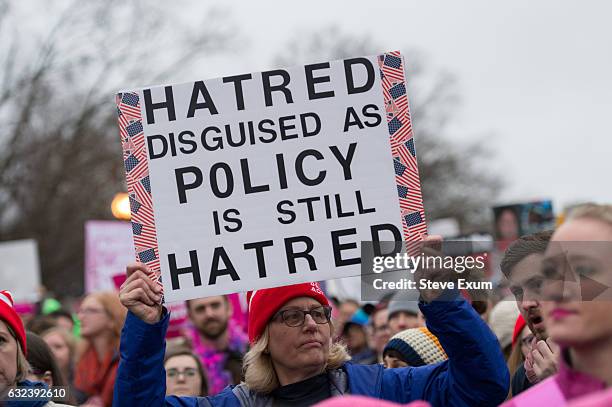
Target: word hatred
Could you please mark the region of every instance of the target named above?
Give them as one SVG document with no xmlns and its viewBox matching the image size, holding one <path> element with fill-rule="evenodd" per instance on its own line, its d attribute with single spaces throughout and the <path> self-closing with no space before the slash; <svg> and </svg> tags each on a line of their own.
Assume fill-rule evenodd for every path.
<svg viewBox="0 0 612 407">
<path fill-rule="evenodd" d="M 295 236 L 283 238 L 284 252 L 288 274 L 294 274 L 298 273 L 297 259 L 301 259 L 310 271 L 318 271 L 315 257 L 312 253 L 315 248 L 313 240 L 307 236 Z M 168 255 L 168 264 L 170 272 L 172 290 L 181 290 L 179 279 L 181 275 L 188 274 L 192 276 L 193 286 L 202 286 L 202 277 L 197 250 L 189 250 L 190 265 L 179 267 L 174 253 Z M 343 257 L 342 252 L 346 250 L 354 250 L 358 249 L 357 241 L 341 242 L 341 238 L 357 235 L 357 228 L 350 228 L 346 229 L 336 230 L 330 232 L 332 248 L 336 267 L 341 267 L 360 264 L 361 260 L 359 256 L 350 258 Z M 209 287 L 217 284 L 217 279 L 222 276 L 228 276 L 234 281 L 242 280 L 224 247 L 214 247 L 212 256 L 206 254 L 205 258 L 212 257 L 208 282 Z M 260 279 L 267 277 L 265 249 L 274 247 L 276 243 L 272 240 L 265 240 L 256 242 L 245 243 L 242 248 L 246 251 L 253 250 L 256 258 L 258 275 Z M 401 233 L 397 227 L 391 224 L 379 224 L 370 226 L 371 241 L 376 245 L 382 241 L 389 240 L 400 241 L 402 237 Z M 381 239 L 381 232 L 387 234 L 386 239 Z"/>
<path fill-rule="evenodd" d="M 375 79 L 375 68 L 368 58 L 359 58 L 347 59 L 343 61 L 346 90 L 348 95 L 367 92 L 373 87 Z M 278 69 L 260 73 L 265 106 L 270 107 L 274 106 L 272 93 L 279 93 L 284 100 L 286 104 L 294 104 L 293 94 L 289 86 L 291 82 L 291 76 L 286 70 Z M 324 90 L 325 84 L 332 82 L 329 74 L 330 62 L 305 65 L 304 73 L 307 90 L 308 100 L 336 97 L 334 90 Z M 165 99 L 154 101 L 150 89 L 144 89 L 143 93 L 147 124 L 155 124 L 155 110 L 165 110 L 169 121 L 177 121 L 173 86 L 164 86 Z M 198 81 L 194 83 L 188 108 L 186 118 L 193 118 L 198 110 L 207 110 L 210 115 L 218 115 L 219 111 L 204 81 Z M 245 110 L 245 106 L 243 82 L 253 80 L 253 75 L 249 73 L 221 78 L 222 82 L 234 88 L 236 108 L 239 111 Z M 356 85 L 353 70 L 356 66 L 360 66 L 366 70 L 366 83 Z"/>
</svg>

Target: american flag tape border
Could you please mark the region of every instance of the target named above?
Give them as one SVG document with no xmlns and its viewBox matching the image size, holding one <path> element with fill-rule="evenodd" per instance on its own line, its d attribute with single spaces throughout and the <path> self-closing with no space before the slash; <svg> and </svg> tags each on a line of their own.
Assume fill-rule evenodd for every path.
<svg viewBox="0 0 612 407">
<path fill-rule="evenodd" d="M 404 60 L 399 50 L 378 55 L 378 62 L 388 127 L 401 215 L 404 241 L 414 244 L 409 246 L 408 250 L 409 254 L 420 247 L 416 243 L 420 242 L 427 233 L 427 229 L 418 168 L 405 77 Z"/>
<path fill-rule="evenodd" d="M 404 241 L 416 243 L 421 241 L 427 232 L 411 119 L 405 79 L 404 62 L 399 50 L 378 55 L 378 62 L 385 107 L 403 229 Z M 139 95 L 133 91 L 116 94 L 117 112 L 130 205 L 136 260 L 146 264 L 151 272 L 150 277 L 162 287 L 160 262 L 149 176 L 149 172 Z"/>
<path fill-rule="evenodd" d="M 131 221 L 136 260 L 147 265 L 150 271 L 149 277 L 162 288 L 160 262 L 150 183 L 148 163 L 139 97 L 134 91 L 116 94 L 116 100 L 119 129 L 123 152 L 123 158 L 130 203 Z"/>
</svg>

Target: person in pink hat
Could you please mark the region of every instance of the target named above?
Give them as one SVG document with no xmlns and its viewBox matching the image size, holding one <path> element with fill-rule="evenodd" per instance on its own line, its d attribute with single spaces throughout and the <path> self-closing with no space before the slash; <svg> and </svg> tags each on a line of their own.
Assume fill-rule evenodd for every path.
<svg viewBox="0 0 612 407">
<path fill-rule="evenodd" d="M 422 290 L 419 307 L 426 319 L 429 330 L 437 337 L 448 355 L 448 360 L 427 366 L 384 369 L 382 365 L 357 365 L 350 362 L 344 345 L 332 341 L 334 329 L 329 301 L 317 283 L 305 283 L 254 291 L 248 294 L 248 334 L 251 346 L 243 361 L 244 383 L 226 389 L 217 395 L 205 398 L 165 396 L 165 377 L 163 369 L 164 338 L 169 318 L 167 310 L 160 305 L 161 289 L 147 277 L 147 268 L 141 264 L 127 266 L 128 277 L 120 292 L 121 301 L 129 310 L 121 337 L 121 357 L 114 394 L 115 405 L 180 406 L 309 406 L 336 396 L 359 395 L 400 403 L 424 400 L 435 406 L 496 406 L 506 398 L 509 386 L 509 374 L 496 338 L 483 320 L 456 290 Z M 439 270 L 425 270 L 418 278 L 438 279 L 444 278 Z"/>
</svg>

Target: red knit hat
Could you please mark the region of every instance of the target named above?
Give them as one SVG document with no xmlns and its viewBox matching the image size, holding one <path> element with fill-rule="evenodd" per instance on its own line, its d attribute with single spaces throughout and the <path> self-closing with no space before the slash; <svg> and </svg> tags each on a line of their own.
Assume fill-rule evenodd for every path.
<svg viewBox="0 0 612 407">
<path fill-rule="evenodd" d="M 526 323 L 522 315 L 520 313 L 516 321 L 513 333 L 512 340 L 512 347 L 514 347 L 518 337 L 526 325 Z"/>
<path fill-rule="evenodd" d="M 24 354 L 27 354 L 26 343 L 26 338 L 24 326 L 22 320 L 13 308 L 13 299 L 10 291 L 0 290 L 0 320 L 4 321 L 15 333 L 20 344 Z"/>
<path fill-rule="evenodd" d="M 251 291 L 247 293 L 248 311 L 248 332 L 249 340 L 251 344 L 255 343 L 261 335 L 270 319 L 285 303 L 292 299 L 299 297 L 310 297 L 314 299 L 324 306 L 329 306 L 329 301 L 321 289 L 318 283 L 315 282 L 311 283 L 304 283 L 293 285 Z"/>
</svg>

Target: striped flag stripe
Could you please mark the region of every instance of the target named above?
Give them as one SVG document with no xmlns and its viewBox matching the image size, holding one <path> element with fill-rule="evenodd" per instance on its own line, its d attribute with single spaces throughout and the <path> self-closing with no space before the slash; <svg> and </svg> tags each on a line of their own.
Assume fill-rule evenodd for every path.
<svg viewBox="0 0 612 407">
<path fill-rule="evenodd" d="M 141 106 L 137 92 L 118 94 L 116 98 L 119 119 L 118 120 L 126 168 L 126 177 L 132 210 L 132 222 L 139 225 L 135 225 L 134 234 L 135 251 L 136 259 L 139 260 L 142 253 L 145 259 L 155 258 L 146 262 L 151 272 L 149 277 L 163 288 L 160 281 L 160 262 L 157 243 L 152 199 L 151 194 L 143 184 L 143 178 L 148 177 L 148 162 L 142 122 Z"/>
</svg>

